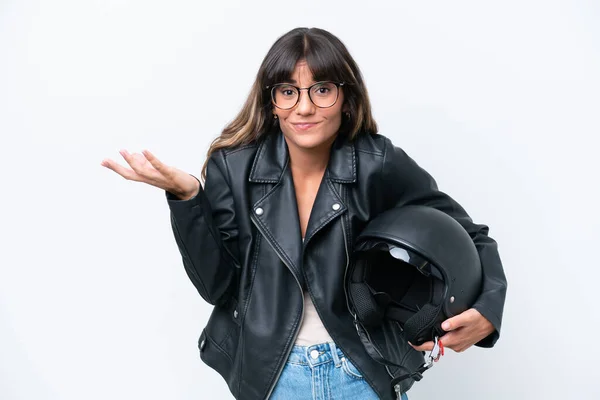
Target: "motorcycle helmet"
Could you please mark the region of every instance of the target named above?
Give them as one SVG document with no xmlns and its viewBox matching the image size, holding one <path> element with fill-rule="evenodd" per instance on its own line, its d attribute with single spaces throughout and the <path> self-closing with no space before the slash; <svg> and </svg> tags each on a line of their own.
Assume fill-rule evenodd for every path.
<svg viewBox="0 0 600 400">
<path fill-rule="evenodd" d="M 473 241 L 465 229 L 452 216 L 431 207 L 410 205 L 387 210 L 370 221 L 358 236 L 353 249 L 353 258 L 346 283 L 348 290 L 349 304 L 360 337 L 369 354 L 382 364 L 403 368 L 408 359 L 403 356 L 414 348 L 407 349 L 406 340 L 417 346 L 429 340 L 436 342 L 445 332 L 440 326 L 443 321 L 470 308 L 481 291 L 482 273 L 478 252 Z M 414 369 L 414 362 L 409 375 L 419 381 L 421 372 L 428 368 L 431 364 Z M 389 370 L 396 382 L 401 379 Z"/>
</svg>

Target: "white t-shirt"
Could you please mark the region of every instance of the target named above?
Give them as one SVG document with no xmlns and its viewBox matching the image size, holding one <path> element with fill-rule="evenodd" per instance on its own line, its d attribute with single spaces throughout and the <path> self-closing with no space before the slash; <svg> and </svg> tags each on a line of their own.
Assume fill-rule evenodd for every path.
<svg viewBox="0 0 600 400">
<path fill-rule="evenodd" d="M 309 346 L 320 343 L 333 342 L 333 340 L 328 333 L 323 324 L 316 310 L 309 293 L 305 291 L 304 296 L 304 317 L 295 344 L 303 346 Z"/>
</svg>

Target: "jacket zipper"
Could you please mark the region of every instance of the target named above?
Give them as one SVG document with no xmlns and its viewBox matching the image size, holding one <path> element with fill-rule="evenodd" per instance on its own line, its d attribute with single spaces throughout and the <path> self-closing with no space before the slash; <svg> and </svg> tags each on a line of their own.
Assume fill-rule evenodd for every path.
<svg viewBox="0 0 600 400">
<path fill-rule="evenodd" d="M 346 253 L 346 267 L 344 277 L 344 289 L 346 297 L 347 308 L 354 319 L 355 326 L 358 333 L 358 326 L 357 328 L 358 321 L 357 316 L 352 310 L 349 303 L 349 297 L 347 291 L 347 275 L 349 263 L 349 255 L 347 241 L 346 232 L 344 226 L 343 219 L 342 221 L 342 229 L 344 237 L 344 241 Z M 392 377 L 394 376 L 391 372 L 387 365 L 385 367 L 389 375 Z M 372 340 L 366 328 L 364 331 L 371 342 Z M 378 348 L 374 345 L 375 350 L 377 351 L 382 358 L 384 358 Z"/>
<path fill-rule="evenodd" d="M 353 317 L 356 324 L 357 321 L 357 317 L 350 307 L 349 298 L 346 285 L 347 281 L 347 274 L 350 260 L 347 240 L 346 231 L 344 227 L 344 222 L 342 217 L 341 223 L 344 239 L 345 250 L 346 254 L 346 264 L 345 269 L 343 286 L 346 299 L 347 309 Z"/>
<path fill-rule="evenodd" d="M 304 314 L 304 294 L 302 286 L 290 266 L 273 246 L 268 239 L 267 241 L 273 249 L 280 259 L 286 266 L 290 271 L 294 277 L 300 289 L 301 295 L 302 295 L 301 316 L 300 322 L 297 327 L 292 344 L 287 351 L 284 361 L 278 370 L 277 375 L 266 396 L 265 400 L 269 399 L 275 387 L 284 368 L 290 353 L 292 349 L 300 330 L 300 328 L 303 322 Z M 263 236 L 268 237 L 262 229 L 255 219 L 252 213 L 251 215 L 251 219 L 257 228 Z"/>
</svg>

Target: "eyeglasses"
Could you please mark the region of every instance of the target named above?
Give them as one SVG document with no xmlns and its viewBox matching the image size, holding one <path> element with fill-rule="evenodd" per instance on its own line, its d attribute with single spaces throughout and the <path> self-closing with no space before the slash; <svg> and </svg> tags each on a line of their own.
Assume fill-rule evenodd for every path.
<svg viewBox="0 0 600 400">
<path fill-rule="evenodd" d="M 301 90 L 307 90 L 310 101 L 316 106 L 320 108 L 327 108 L 331 107 L 337 102 L 339 95 L 339 87 L 343 86 L 345 82 L 320 81 L 306 88 L 300 88 L 291 84 L 285 83 L 281 83 L 266 87 L 265 89 L 271 89 L 271 98 L 272 102 L 276 107 L 284 110 L 288 110 L 295 107 L 299 102 Z"/>
</svg>

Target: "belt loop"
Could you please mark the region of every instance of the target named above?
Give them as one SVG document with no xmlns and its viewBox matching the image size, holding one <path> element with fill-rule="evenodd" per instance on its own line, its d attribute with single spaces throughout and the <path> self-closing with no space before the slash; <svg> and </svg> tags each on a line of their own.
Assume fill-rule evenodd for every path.
<svg viewBox="0 0 600 400">
<path fill-rule="evenodd" d="M 337 348 L 334 342 L 328 342 L 332 355 L 333 360 L 336 367 L 339 367 L 341 363 L 337 353 Z"/>
<path fill-rule="evenodd" d="M 306 362 L 309 363 L 307 364 L 312 366 L 311 361 L 309 354 L 309 350 L 310 346 L 301 346 L 302 350 L 303 348 L 304 356 L 304 360 L 302 360 Z"/>
</svg>

